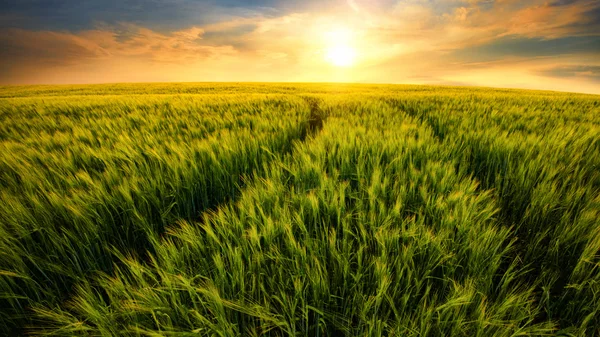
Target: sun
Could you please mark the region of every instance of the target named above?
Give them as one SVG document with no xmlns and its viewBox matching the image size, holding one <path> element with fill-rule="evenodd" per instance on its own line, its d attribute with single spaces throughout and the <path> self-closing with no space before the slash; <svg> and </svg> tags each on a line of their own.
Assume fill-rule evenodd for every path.
<svg viewBox="0 0 600 337">
<path fill-rule="evenodd" d="M 337 67 L 347 67 L 352 66 L 355 64 L 357 56 L 357 52 L 355 48 L 356 42 L 356 33 L 355 31 L 344 26 L 334 26 L 329 29 L 326 29 L 323 35 L 324 53 L 325 61 Z"/>
<path fill-rule="evenodd" d="M 356 53 L 355 49 L 349 46 L 345 45 L 334 45 L 327 48 L 325 57 L 327 61 L 333 65 L 340 67 L 348 67 L 353 65 L 355 61 Z"/>
</svg>

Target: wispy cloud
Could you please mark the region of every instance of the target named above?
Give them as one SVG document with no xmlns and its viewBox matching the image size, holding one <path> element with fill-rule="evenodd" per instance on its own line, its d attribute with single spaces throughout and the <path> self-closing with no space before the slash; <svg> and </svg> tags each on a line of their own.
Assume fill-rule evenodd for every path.
<svg viewBox="0 0 600 337">
<path fill-rule="evenodd" d="M 542 75 L 550 77 L 555 77 L 578 78 L 583 77 L 592 79 L 600 81 L 600 66 L 568 65 L 564 65 L 562 66 L 557 66 L 541 70 L 538 72 Z"/>
</svg>

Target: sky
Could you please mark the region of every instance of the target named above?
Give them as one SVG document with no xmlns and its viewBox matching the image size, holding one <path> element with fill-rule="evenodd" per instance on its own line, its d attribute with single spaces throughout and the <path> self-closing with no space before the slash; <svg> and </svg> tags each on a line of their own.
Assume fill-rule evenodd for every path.
<svg viewBox="0 0 600 337">
<path fill-rule="evenodd" d="M 600 0 L 249 0 L 5 0 L 0 3 L 0 84 L 66 84 L 132 82 L 208 82 L 215 81 L 252 82 L 334 82 L 469 85 L 495 87 L 540 89 L 600 94 Z"/>
</svg>

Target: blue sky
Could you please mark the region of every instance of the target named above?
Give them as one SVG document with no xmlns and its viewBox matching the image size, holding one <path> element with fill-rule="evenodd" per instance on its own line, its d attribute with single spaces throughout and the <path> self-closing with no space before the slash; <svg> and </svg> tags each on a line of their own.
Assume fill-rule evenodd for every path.
<svg viewBox="0 0 600 337">
<path fill-rule="evenodd" d="M 135 0 L 116 1 L 70 0 L 5 0 L 0 5 L 0 84 L 165 81 L 337 81 L 391 83 L 459 83 L 476 85 L 505 86 L 600 93 L 600 0 L 360 0 L 292 1 L 260 0 L 251 1 Z M 330 56 L 351 58 L 343 67 Z"/>
<path fill-rule="evenodd" d="M 282 15 L 300 8 L 300 4 L 306 4 L 306 2 L 264 0 L 244 1 L 225 0 L 216 1 L 172 0 L 69 0 L 9 0 L 0 3 L 0 10 L 7 16 L 11 16 L 15 19 L 3 21 L 1 26 L 53 30 L 69 30 L 74 31 L 92 28 L 98 23 L 113 24 L 124 22 L 134 23 L 147 27 L 165 31 L 185 28 L 189 26 L 209 24 L 237 17 L 246 17 L 264 14 L 272 16 Z M 321 2 L 327 5 L 327 0 Z"/>
</svg>

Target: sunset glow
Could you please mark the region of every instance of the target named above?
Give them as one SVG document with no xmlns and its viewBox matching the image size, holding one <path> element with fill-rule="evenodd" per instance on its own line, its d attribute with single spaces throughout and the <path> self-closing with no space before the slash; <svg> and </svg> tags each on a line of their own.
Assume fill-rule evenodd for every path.
<svg viewBox="0 0 600 337">
<path fill-rule="evenodd" d="M 44 0 L 35 3 L 9 0 L 0 17 L 0 84 L 56 84 L 60 83 L 249 81 L 302 82 L 345 81 L 367 83 L 396 83 L 468 85 L 527 88 L 600 93 L 600 2 L 587 0 L 475 1 L 356 0 L 296 1 L 261 0 L 250 2 L 236 0 L 217 2 L 183 0 L 170 5 L 160 0 L 146 3 L 89 1 L 84 4 L 74 0 L 65 0 L 58 6 Z"/>
</svg>

